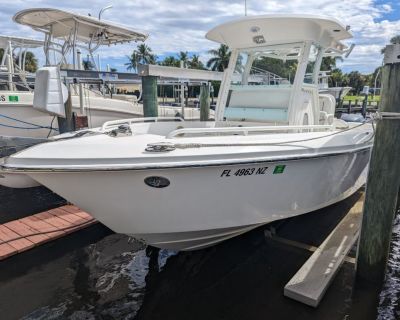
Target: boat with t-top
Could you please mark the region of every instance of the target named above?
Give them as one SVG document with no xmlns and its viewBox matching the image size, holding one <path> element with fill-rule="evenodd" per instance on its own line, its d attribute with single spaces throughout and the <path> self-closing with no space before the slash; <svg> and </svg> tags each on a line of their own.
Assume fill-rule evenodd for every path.
<svg viewBox="0 0 400 320">
<path fill-rule="evenodd" d="M 97 130 L 88 131 L 29 148 L 4 160 L 3 171 L 26 174 L 89 213 L 116 232 L 128 234 L 156 247 L 180 250 L 192 250 L 209 246 L 273 221 L 307 213 L 328 206 L 349 196 L 364 184 L 373 138 L 373 129 L 370 123 L 347 123 L 334 117 L 334 97 L 318 93 L 318 76 L 322 58 L 328 55 L 346 54 L 347 47 L 340 41 L 352 38 L 348 28 L 332 18 L 303 15 L 270 15 L 246 17 L 219 25 L 207 33 L 207 39 L 229 46 L 232 54 L 222 82 L 214 121 L 193 121 L 145 119 L 135 119 L 106 122 Z M 259 84 L 249 82 L 252 66 L 267 68 L 278 65 L 296 71 L 293 80 Z M 312 72 L 312 78 L 305 76 Z"/>
</svg>

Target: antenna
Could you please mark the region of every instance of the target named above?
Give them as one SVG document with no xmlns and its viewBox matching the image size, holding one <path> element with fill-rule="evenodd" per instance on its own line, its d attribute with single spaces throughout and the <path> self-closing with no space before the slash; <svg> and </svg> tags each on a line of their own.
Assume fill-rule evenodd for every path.
<svg viewBox="0 0 400 320">
<path fill-rule="evenodd" d="M 244 0 L 245 10 L 245 16 L 247 16 L 247 0 Z"/>
<path fill-rule="evenodd" d="M 112 8 L 114 6 L 110 5 L 109 6 L 103 7 L 100 11 L 98 17 L 99 20 L 101 20 L 101 16 L 103 12 L 107 10 Z"/>
</svg>

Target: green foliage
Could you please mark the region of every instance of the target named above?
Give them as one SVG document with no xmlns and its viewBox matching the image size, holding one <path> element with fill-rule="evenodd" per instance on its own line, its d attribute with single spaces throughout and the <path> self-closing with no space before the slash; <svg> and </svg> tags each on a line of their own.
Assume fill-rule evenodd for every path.
<svg viewBox="0 0 400 320">
<path fill-rule="evenodd" d="M 297 69 L 297 61 L 293 60 L 289 60 L 285 61 L 268 57 L 260 57 L 254 61 L 253 66 L 260 69 L 271 72 L 280 76 L 284 78 L 289 79 L 292 81 Z"/>
<path fill-rule="evenodd" d="M 341 57 L 323 57 L 322 59 L 321 66 L 320 70 L 325 71 L 331 71 L 335 69 L 336 69 L 336 63 L 339 59 L 339 61 L 343 61 L 343 58 Z"/>
<path fill-rule="evenodd" d="M 93 65 L 92 60 L 91 62 L 89 58 L 87 59 L 82 61 L 82 65 L 84 70 L 94 70 L 95 68 L 94 63 Z"/>
<path fill-rule="evenodd" d="M 128 60 L 128 62 L 124 64 L 127 68 L 127 70 L 132 70 L 136 72 L 139 64 L 156 64 L 157 57 L 153 54 L 151 48 L 149 47 L 145 44 L 141 44 L 136 47 L 138 48 L 134 50 L 130 56 L 127 56 Z"/>
<path fill-rule="evenodd" d="M 25 65 L 25 70 L 32 73 L 36 72 L 36 71 L 38 67 L 38 61 L 33 53 L 29 51 L 26 52 Z M 0 48 L 0 61 L 2 60 L 4 53 L 4 49 L 2 48 Z M 15 57 L 15 55 L 13 58 L 15 63 L 19 64 L 19 57 Z"/>
<path fill-rule="evenodd" d="M 32 73 L 36 72 L 38 65 L 37 66 L 38 61 L 35 57 L 33 53 L 29 51 L 26 52 L 25 65 L 25 70 Z M 18 62 L 18 59 L 17 60 Z"/>
<path fill-rule="evenodd" d="M 168 56 L 166 57 L 162 60 L 157 63 L 163 66 L 180 67 L 181 60 L 182 61 L 183 61 L 184 66 L 189 68 L 192 69 L 205 69 L 203 64 L 200 60 L 200 59 L 199 55 L 194 55 L 190 58 L 189 59 L 189 54 L 187 52 L 183 52 L 181 51 L 177 59 L 173 56 Z"/>
<path fill-rule="evenodd" d="M 363 101 L 365 98 L 365 96 L 351 95 L 347 95 L 342 99 L 345 101 L 351 101 L 353 102 L 357 100 L 359 101 Z M 371 95 L 368 96 L 368 101 L 373 102 L 379 102 L 380 100 L 380 96 L 378 95 L 374 97 Z"/>
<path fill-rule="evenodd" d="M 213 57 L 209 59 L 206 65 L 208 69 L 209 68 L 214 71 L 224 71 L 228 66 L 229 60 L 231 53 L 227 45 L 221 44 L 219 48 L 217 49 L 213 49 L 208 51 L 209 54 L 213 55 Z"/>
<path fill-rule="evenodd" d="M 198 69 L 202 70 L 205 69 L 204 65 L 200 60 L 200 59 L 199 55 L 193 55 L 190 61 L 189 62 L 189 68 L 194 69 Z"/>
<path fill-rule="evenodd" d="M 173 56 L 168 56 L 163 59 L 165 60 L 160 61 L 159 64 L 165 66 L 175 67 L 179 67 L 180 65 L 180 61 Z"/>
</svg>

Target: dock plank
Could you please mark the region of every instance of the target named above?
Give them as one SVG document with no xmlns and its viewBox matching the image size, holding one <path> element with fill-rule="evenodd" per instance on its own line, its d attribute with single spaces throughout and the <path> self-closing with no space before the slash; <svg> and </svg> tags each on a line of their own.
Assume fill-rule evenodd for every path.
<svg viewBox="0 0 400 320">
<path fill-rule="evenodd" d="M 87 212 L 83 211 L 77 207 L 72 205 L 67 205 L 69 206 L 64 206 L 59 209 L 66 211 L 70 213 L 73 213 L 87 220 L 90 220 L 94 218 L 89 214 Z"/>
<path fill-rule="evenodd" d="M 74 213 L 71 213 L 61 209 L 53 209 L 49 212 L 52 214 L 73 224 L 78 224 L 85 223 L 87 220 Z"/>
<path fill-rule="evenodd" d="M 21 236 L 35 244 L 37 244 L 47 240 L 48 236 L 44 234 L 33 235 L 31 235 L 42 231 L 33 228 L 23 223 L 18 220 L 16 220 L 3 224 L 3 225 L 16 233 L 20 236 Z"/>
<path fill-rule="evenodd" d="M 9 229 L 5 226 L 4 225 L 0 225 L 0 241 L 3 242 L 5 241 L 18 252 L 20 252 L 24 251 L 24 249 L 28 248 L 28 249 L 33 247 L 35 243 L 33 243 L 27 239 L 23 238 L 16 240 L 11 240 L 20 237 L 18 234 Z"/>
<path fill-rule="evenodd" d="M 73 224 L 52 214 L 51 215 L 50 211 L 47 211 L 34 215 L 38 218 L 60 229 L 73 226 Z"/>
<path fill-rule="evenodd" d="M 14 254 L 16 250 L 15 249 L 15 248 L 10 245 L 6 243 L 2 243 L 4 244 L 0 244 L 0 260 L 8 257 Z"/>
<path fill-rule="evenodd" d="M 44 220 L 40 219 L 34 215 L 32 216 L 26 217 L 19 220 L 21 222 L 37 230 L 41 230 L 39 231 L 44 232 L 49 236 L 49 239 L 54 239 L 58 237 L 65 235 L 65 232 L 61 231 L 56 227 L 48 223 Z"/>
<path fill-rule="evenodd" d="M 284 289 L 284 295 L 288 297 L 311 306 L 317 307 L 348 253 L 355 243 L 358 238 L 361 224 L 362 210 L 364 199 L 363 195 L 358 201 L 330 234 L 286 285 Z"/>
<path fill-rule="evenodd" d="M 64 206 L 59 208 L 53 209 L 16 220 L 0 225 L 0 261 L 18 253 L 25 251 L 49 241 L 51 241 L 71 233 L 87 227 L 97 222 L 95 219 L 85 212 L 74 206 Z"/>
</svg>

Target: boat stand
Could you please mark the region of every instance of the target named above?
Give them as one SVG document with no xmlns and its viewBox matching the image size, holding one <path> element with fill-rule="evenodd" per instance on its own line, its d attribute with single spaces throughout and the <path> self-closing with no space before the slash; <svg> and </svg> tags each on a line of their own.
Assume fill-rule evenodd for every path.
<svg viewBox="0 0 400 320">
<path fill-rule="evenodd" d="M 364 193 L 319 247 L 317 247 L 291 240 L 277 236 L 274 228 L 265 231 L 265 236 L 273 240 L 284 244 L 313 252 L 311 256 L 284 287 L 284 294 L 285 296 L 313 307 L 317 307 L 334 278 L 343 262 L 347 262 L 355 264 L 355 258 L 347 257 L 347 255 L 358 239 L 361 226 L 362 216 L 362 211 L 364 199 Z"/>
</svg>

